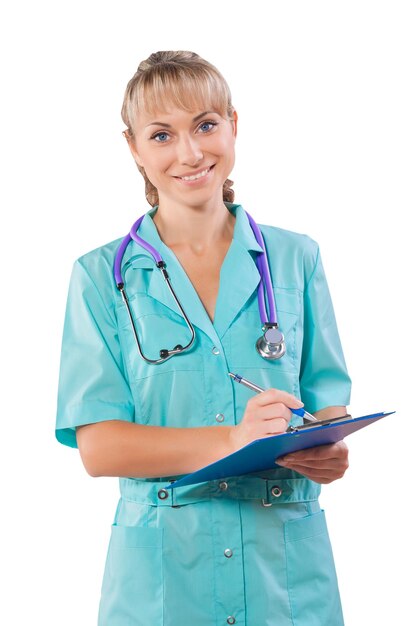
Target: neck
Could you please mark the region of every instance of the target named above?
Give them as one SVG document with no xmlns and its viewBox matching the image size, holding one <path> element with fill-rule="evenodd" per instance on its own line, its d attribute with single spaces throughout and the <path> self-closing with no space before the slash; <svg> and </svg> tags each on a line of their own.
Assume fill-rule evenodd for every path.
<svg viewBox="0 0 417 626">
<path fill-rule="evenodd" d="M 221 242 L 230 243 L 233 237 L 235 217 L 222 202 L 203 206 L 176 205 L 165 203 L 160 203 L 153 219 L 162 240 L 168 247 L 173 248 L 187 247 L 198 254 Z"/>
</svg>

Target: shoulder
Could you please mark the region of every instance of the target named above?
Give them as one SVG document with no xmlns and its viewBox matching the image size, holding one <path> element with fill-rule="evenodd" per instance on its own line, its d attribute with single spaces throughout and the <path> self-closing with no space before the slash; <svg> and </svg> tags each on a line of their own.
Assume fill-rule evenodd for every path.
<svg viewBox="0 0 417 626">
<path fill-rule="evenodd" d="M 114 277 L 114 262 L 117 251 L 124 237 L 119 238 L 92 250 L 84 254 L 74 261 L 71 283 L 75 284 L 84 291 L 93 289 L 94 291 L 99 292 L 102 299 L 107 306 L 112 306 L 117 289 Z"/>
<path fill-rule="evenodd" d="M 274 226 L 261 224 L 260 227 L 266 243 L 268 242 L 273 246 L 278 245 L 293 252 L 305 254 L 317 254 L 318 248 L 318 243 L 308 235 L 288 230 Z"/>
<path fill-rule="evenodd" d="M 276 264 L 287 269 L 292 268 L 296 274 L 303 274 L 303 279 L 308 281 L 309 277 L 313 274 L 315 268 L 319 257 L 319 244 L 308 235 L 269 225 L 260 225 L 268 255 L 269 260 L 272 265 Z"/>
<path fill-rule="evenodd" d="M 113 270 L 114 259 L 118 249 L 123 239 L 123 236 L 110 242 L 92 250 L 84 254 L 77 259 L 75 263 L 80 265 L 88 272 L 94 275 L 98 272 Z"/>
</svg>

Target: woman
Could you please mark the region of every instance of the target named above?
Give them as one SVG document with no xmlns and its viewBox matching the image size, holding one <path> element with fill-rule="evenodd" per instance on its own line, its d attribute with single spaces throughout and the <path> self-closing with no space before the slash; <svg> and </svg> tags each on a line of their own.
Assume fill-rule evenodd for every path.
<svg viewBox="0 0 417 626">
<path fill-rule="evenodd" d="M 162 256 L 172 284 L 196 334 L 193 344 L 180 353 L 165 359 L 171 346 L 190 344 L 190 332 L 151 253 L 135 243 L 118 240 L 86 254 L 74 264 L 64 329 L 56 435 L 60 442 L 77 448 L 90 476 L 119 476 L 121 493 L 113 524 L 102 589 L 99 616 L 100 626 L 214 624 L 339 626 L 343 621 L 332 556 L 324 515 L 317 500 L 321 485 L 341 477 L 347 468 L 347 448 L 343 442 L 289 455 L 275 470 L 175 489 L 169 498 L 163 488 L 167 482 L 226 456 L 255 439 L 283 432 L 298 419 L 290 411 L 303 405 L 319 419 L 345 414 L 350 386 L 317 244 L 306 236 L 263 225 L 262 229 L 286 352 L 280 359 L 264 359 L 255 346 L 261 331 L 257 298 L 260 276 L 255 261 L 263 253 L 244 209 L 234 202 L 229 175 L 233 167 L 237 117 L 226 82 L 216 68 L 192 52 L 157 52 L 141 63 L 127 87 L 122 112 L 127 142 L 144 180 L 150 209 L 135 231 Z M 258 395 L 232 381 L 227 372 L 237 372 L 267 389 Z M 133 320 L 134 332 L 124 298 L 126 294 Z M 145 358 L 139 354 L 135 329 Z"/>
</svg>

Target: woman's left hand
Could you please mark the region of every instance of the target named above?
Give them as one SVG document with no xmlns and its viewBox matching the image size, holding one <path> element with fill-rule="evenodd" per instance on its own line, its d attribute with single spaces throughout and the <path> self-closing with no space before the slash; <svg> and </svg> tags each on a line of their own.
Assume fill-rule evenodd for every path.
<svg viewBox="0 0 417 626">
<path fill-rule="evenodd" d="M 334 444 L 319 446 L 312 448 L 295 452 L 276 459 L 276 464 L 295 471 L 318 483 L 327 484 L 342 477 L 345 473 L 349 465 L 348 460 L 348 449 L 343 440 Z"/>
</svg>

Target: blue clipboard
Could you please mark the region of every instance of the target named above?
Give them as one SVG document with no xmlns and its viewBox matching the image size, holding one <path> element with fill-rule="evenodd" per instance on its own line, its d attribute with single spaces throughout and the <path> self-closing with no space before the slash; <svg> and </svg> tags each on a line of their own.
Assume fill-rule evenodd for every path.
<svg viewBox="0 0 417 626">
<path fill-rule="evenodd" d="M 184 476 L 166 486 L 166 489 L 229 477 L 242 475 L 254 472 L 277 468 L 276 458 L 296 451 L 327 444 L 335 443 L 342 440 L 347 436 L 395 412 L 382 412 L 360 417 L 340 420 L 329 423 L 313 423 L 288 432 L 254 441 L 235 452 L 217 461 L 194 472 Z"/>
</svg>

